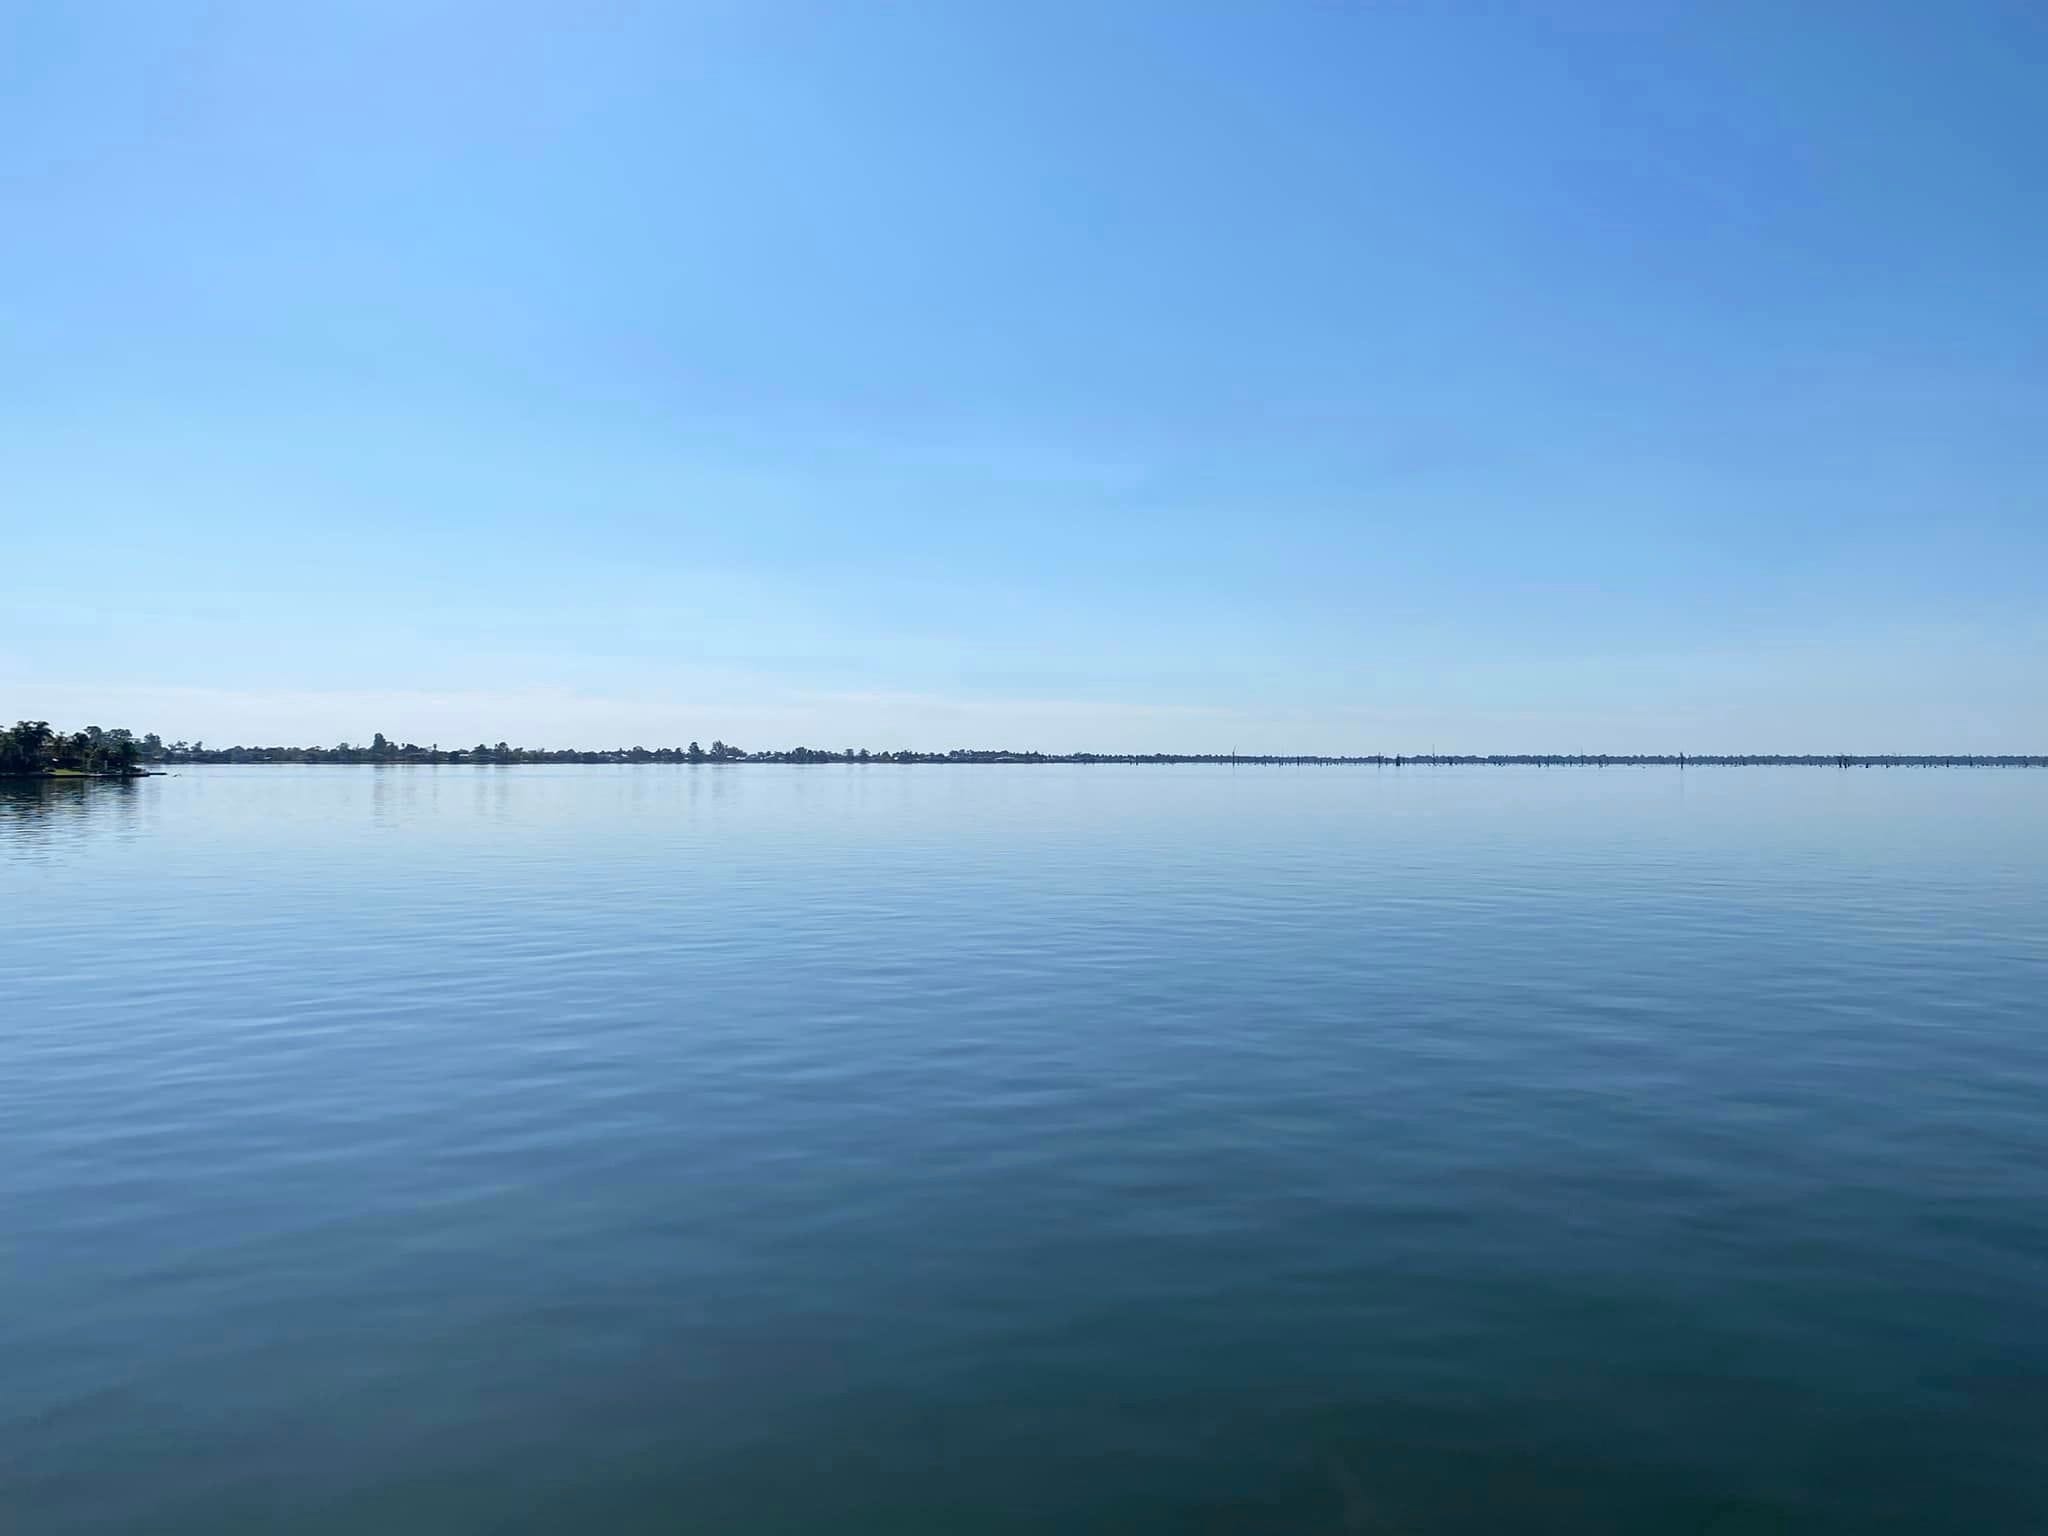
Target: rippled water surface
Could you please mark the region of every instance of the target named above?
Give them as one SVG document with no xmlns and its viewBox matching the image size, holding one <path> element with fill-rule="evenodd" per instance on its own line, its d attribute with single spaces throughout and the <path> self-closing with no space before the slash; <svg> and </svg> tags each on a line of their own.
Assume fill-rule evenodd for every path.
<svg viewBox="0 0 2048 1536">
<path fill-rule="evenodd" d="M 2048 1524 L 2048 774 L 2028 771 L 1102 768 L 200 768 L 134 785 L 19 785 L 0 799 L 0 1530 L 64 1532 L 1628 1532 L 2033 1532 Z"/>
</svg>

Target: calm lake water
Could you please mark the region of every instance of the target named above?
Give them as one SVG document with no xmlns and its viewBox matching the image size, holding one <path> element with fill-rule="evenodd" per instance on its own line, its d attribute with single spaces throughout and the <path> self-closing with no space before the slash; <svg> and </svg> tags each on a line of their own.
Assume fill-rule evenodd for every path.
<svg viewBox="0 0 2048 1536">
<path fill-rule="evenodd" d="M 1229 1532 L 2000 1533 L 2048 1530 L 2048 771 L 1238 769 L 1181 767 L 193 769 L 135 785 L 17 785 L 0 796 L 0 1519 L 7 1532 Z"/>
</svg>

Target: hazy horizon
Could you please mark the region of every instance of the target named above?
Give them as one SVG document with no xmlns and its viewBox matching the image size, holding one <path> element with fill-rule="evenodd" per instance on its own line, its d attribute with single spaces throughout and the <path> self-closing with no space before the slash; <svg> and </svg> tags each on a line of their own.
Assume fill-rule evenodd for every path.
<svg viewBox="0 0 2048 1536">
<path fill-rule="evenodd" d="M 480 5 L 271 8 L 175 4 L 16 9 L 0 132 L 13 238 L 0 246 L 6 583 L 0 585 L 0 711 L 248 745 L 394 737 L 580 747 L 631 741 L 1200 752 L 2041 751 L 2048 432 L 2042 431 L 2048 13 L 2020 5 L 1648 5 L 1540 17 L 1491 6 L 688 6 L 576 16 Z"/>
<path fill-rule="evenodd" d="M 1034 754 L 1047 758 L 1153 756 L 1175 759 L 1242 757 L 1248 760 L 1365 761 L 1404 757 L 1420 762 L 1436 758 L 1611 758 L 1618 762 L 1696 758 L 1703 766 L 1721 759 L 1842 760 L 1843 764 L 1954 758 L 1959 762 L 2048 761 L 2048 752 L 1945 747 L 1938 743 L 1868 749 L 1848 744 L 1785 747 L 1703 742 L 1669 748 L 1648 748 L 1606 743 L 1533 748 L 1502 744 L 1479 748 L 1393 743 L 1371 748 L 1336 750 L 1241 742 L 1222 748 L 1129 745 L 1107 748 L 1086 743 L 1051 746 L 1028 740 L 967 739 L 929 740 L 876 739 L 848 731 L 837 737 L 744 738 L 702 730 L 685 735 L 632 732 L 577 741 L 534 741 L 487 728 L 460 732 L 371 732 L 360 735 L 317 729 L 297 737 L 210 735 L 96 720 L 53 722 L 56 731 L 123 728 L 138 739 L 154 735 L 164 747 L 211 754 L 239 750 L 361 753 L 386 748 L 461 755 L 480 745 L 491 752 L 505 746 L 518 753 L 603 754 L 629 749 L 668 754 L 699 746 L 713 763 L 803 751 L 860 754 L 862 762 L 888 763 L 891 753 L 937 756 L 951 751 Z M 728 747 L 736 755 L 720 760 L 711 748 Z M 270 759 L 291 764 L 298 758 Z"/>
</svg>

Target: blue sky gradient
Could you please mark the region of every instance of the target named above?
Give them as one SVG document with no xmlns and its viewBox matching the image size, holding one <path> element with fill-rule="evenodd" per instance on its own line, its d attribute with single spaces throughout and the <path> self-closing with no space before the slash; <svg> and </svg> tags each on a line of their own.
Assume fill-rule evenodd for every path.
<svg viewBox="0 0 2048 1536">
<path fill-rule="evenodd" d="M 1305 2 L 1301 4 L 406 4 L 5 6 L 0 65 L 0 709 L 217 740 L 485 740 L 1209 750 L 2044 750 L 2048 717 L 2048 8 L 2030 5 Z"/>
</svg>

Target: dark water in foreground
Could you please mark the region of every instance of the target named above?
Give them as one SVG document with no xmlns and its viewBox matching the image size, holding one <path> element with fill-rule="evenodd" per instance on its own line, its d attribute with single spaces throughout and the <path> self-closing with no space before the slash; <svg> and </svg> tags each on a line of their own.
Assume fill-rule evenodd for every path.
<svg viewBox="0 0 2048 1536">
<path fill-rule="evenodd" d="M 0 1529 L 12 1532 L 1242 1532 L 1491 1533 L 2032 1532 L 2048 1517 L 2048 772 L 1760 770 L 268 768 L 0 792 Z"/>
</svg>

